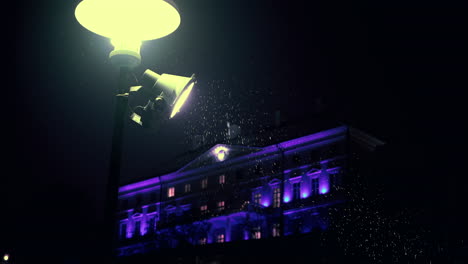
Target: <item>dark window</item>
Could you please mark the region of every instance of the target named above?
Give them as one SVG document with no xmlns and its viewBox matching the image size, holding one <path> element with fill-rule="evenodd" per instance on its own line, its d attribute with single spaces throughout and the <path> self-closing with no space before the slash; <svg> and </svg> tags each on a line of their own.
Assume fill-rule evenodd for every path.
<svg viewBox="0 0 468 264">
<path fill-rule="evenodd" d="M 126 237 L 127 224 L 126 223 L 122 223 L 120 227 L 120 237 L 121 239 L 125 239 Z"/>
<path fill-rule="evenodd" d="M 299 199 L 300 197 L 300 182 L 296 183 L 294 183 L 293 186 L 293 199 Z"/>
<path fill-rule="evenodd" d="M 136 221 L 135 224 L 135 236 L 140 236 L 141 232 L 140 234 L 141 223 L 140 221 Z"/>
<path fill-rule="evenodd" d="M 314 178 L 313 180 L 312 178 L 312 194 L 315 195 L 319 194 L 319 180 L 318 178 Z"/>
<path fill-rule="evenodd" d="M 155 230 L 156 227 L 155 224 L 156 223 L 155 218 L 150 218 L 149 223 L 148 229 L 149 233 L 148 231 L 149 234 L 153 234 Z"/>
</svg>

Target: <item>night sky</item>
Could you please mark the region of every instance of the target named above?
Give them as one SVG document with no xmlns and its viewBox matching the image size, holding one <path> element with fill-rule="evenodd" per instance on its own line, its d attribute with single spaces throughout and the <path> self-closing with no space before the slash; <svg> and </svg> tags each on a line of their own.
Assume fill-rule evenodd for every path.
<svg viewBox="0 0 468 264">
<path fill-rule="evenodd" d="M 371 1 L 309 1 L 305 4 L 298 1 L 258 1 L 178 0 L 178 4 L 182 18 L 180 29 L 165 38 L 144 43 L 141 50 L 142 64 L 134 72 L 138 79 L 145 69 L 184 76 L 197 75 L 198 82 L 189 101 L 180 114 L 157 133 L 146 131 L 127 121 L 125 132 L 122 183 L 155 175 L 169 166 L 174 158 L 189 151 L 191 135 L 201 135 L 216 138 L 223 134 L 227 121 L 255 131 L 258 125 L 270 121 L 277 109 L 288 119 L 306 121 L 311 117 L 322 116 L 356 127 L 386 142 L 386 158 L 376 181 L 383 185 L 388 208 L 408 208 L 417 213 L 414 221 L 453 244 L 467 243 L 461 200 L 465 173 L 461 169 L 467 155 L 462 128 L 465 123 L 463 95 L 467 86 L 460 81 L 467 68 L 461 52 L 468 47 L 464 41 L 466 17 L 463 6 L 427 2 L 407 3 Z M 16 5 L 16 15 L 2 25 L 14 36 L 13 47 L 4 49 L 4 61 L 8 68 L 3 89 L 3 142 L 2 213 L 0 232 L 0 253 L 6 250 L 19 256 L 49 256 L 55 254 L 89 256 L 100 249 L 94 235 L 102 224 L 105 186 L 108 168 L 112 131 L 113 99 L 117 86 L 118 71 L 107 60 L 112 48 L 108 40 L 86 30 L 75 21 L 74 10 L 79 0 L 70 1 L 34 1 Z"/>
</svg>

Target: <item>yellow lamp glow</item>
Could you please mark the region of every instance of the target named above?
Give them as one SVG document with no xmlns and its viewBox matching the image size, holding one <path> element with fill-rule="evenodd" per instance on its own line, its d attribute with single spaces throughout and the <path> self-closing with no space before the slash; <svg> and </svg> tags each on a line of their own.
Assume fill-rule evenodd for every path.
<svg viewBox="0 0 468 264">
<path fill-rule="evenodd" d="M 180 110 L 183 105 L 188 98 L 190 94 L 195 83 L 193 82 L 189 84 L 189 85 L 176 100 L 175 104 L 174 104 L 172 112 L 170 116 L 170 118 L 174 117 Z"/>
<path fill-rule="evenodd" d="M 77 5 L 75 12 L 75 17 L 80 24 L 87 29 L 95 33 L 111 39 L 115 49 L 110 56 L 119 55 L 127 55 L 135 57 L 137 60 L 141 60 L 139 53 L 140 46 L 142 41 L 156 39 L 169 35 L 177 29 L 180 24 L 181 19 L 175 3 L 170 0 L 84 0 Z"/>
</svg>

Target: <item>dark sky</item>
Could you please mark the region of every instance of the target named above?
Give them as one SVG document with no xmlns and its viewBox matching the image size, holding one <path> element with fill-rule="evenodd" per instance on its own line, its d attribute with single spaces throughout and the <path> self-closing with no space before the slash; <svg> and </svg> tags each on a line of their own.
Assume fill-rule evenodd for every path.
<svg viewBox="0 0 468 264">
<path fill-rule="evenodd" d="M 462 126 L 465 122 L 462 100 L 465 88 L 460 77 L 467 69 L 461 52 L 466 46 L 462 25 L 466 23 L 462 6 L 428 2 L 408 3 L 369 1 L 310 1 L 306 2 L 258 1 L 177 0 L 183 21 L 178 30 L 168 37 L 144 43 L 141 50 L 142 64 L 134 72 L 138 78 L 144 70 L 188 76 L 195 72 L 199 81 L 185 109 L 159 133 L 149 133 L 128 122 L 125 131 L 123 181 L 150 176 L 169 165 L 172 158 L 189 150 L 189 139 L 192 134 L 219 135 L 227 120 L 252 129 L 277 110 L 291 119 L 305 120 L 311 116 L 326 114 L 337 121 L 352 125 L 385 141 L 389 152 L 382 180 L 395 196 L 401 196 L 397 204 L 406 203 L 429 211 L 437 226 L 447 225 L 448 221 L 461 221 L 455 197 L 462 192 L 462 175 L 457 169 L 461 167 L 464 153 Z M 79 1 L 34 1 L 17 5 L 16 14 L 4 26 L 13 26 L 14 46 L 7 51 L 7 87 L 3 87 L 4 116 L 9 119 L 1 124 L 8 136 L 4 138 L 4 177 L 7 181 L 2 204 L 2 219 L 0 247 L 19 254 L 50 254 L 50 247 L 59 248 L 63 254 L 91 254 L 97 248 L 93 239 L 102 220 L 103 198 L 108 167 L 112 128 L 113 100 L 118 74 L 107 58 L 111 48 L 109 41 L 82 28 L 74 19 L 74 9 Z M 315 112 L 317 102 L 325 105 L 322 112 Z"/>
</svg>

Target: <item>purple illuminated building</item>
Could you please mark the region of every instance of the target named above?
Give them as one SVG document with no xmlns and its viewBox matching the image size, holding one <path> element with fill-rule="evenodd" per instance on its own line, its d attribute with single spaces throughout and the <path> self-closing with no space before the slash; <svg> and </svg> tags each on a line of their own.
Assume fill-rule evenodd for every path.
<svg viewBox="0 0 468 264">
<path fill-rule="evenodd" d="M 124 256 L 152 252 L 172 248 L 203 247 L 213 244 L 226 244 L 248 240 L 278 240 L 283 236 L 287 237 L 327 229 L 328 222 L 325 216 L 330 208 L 338 208 L 346 199 L 346 186 L 356 174 L 349 166 L 357 152 L 364 151 L 370 152 L 384 143 L 356 129 L 346 126 L 340 126 L 335 128 L 264 147 L 252 147 L 218 144 L 176 171 L 170 173 L 120 187 L 119 192 L 118 233 L 119 237 L 118 256 Z"/>
</svg>

